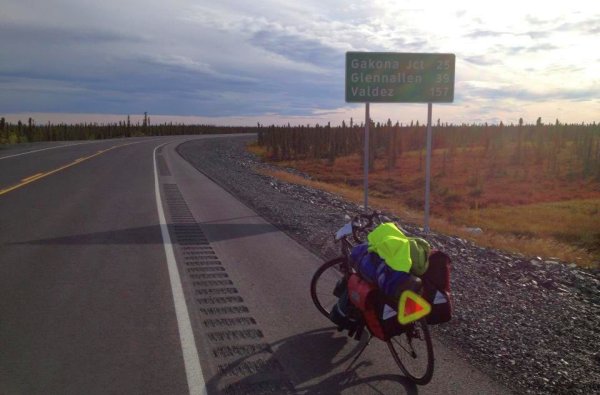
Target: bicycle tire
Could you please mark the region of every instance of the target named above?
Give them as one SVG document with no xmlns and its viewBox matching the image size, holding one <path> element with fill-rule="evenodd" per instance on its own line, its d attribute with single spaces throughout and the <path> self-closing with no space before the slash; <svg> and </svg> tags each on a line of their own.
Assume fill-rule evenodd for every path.
<svg viewBox="0 0 600 395">
<path fill-rule="evenodd" d="M 344 272 L 335 269 L 335 265 L 344 265 L 346 257 L 339 257 L 326 262 L 317 269 L 311 280 L 310 291 L 313 302 L 317 308 L 325 317 L 329 318 L 329 313 L 331 308 L 337 299 L 333 294 L 333 291 L 337 281 L 338 280 L 344 277 Z M 323 274 L 325 273 L 329 273 L 325 280 Z"/>
<path fill-rule="evenodd" d="M 412 342 L 417 341 L 420 346 L 425 346 L 425 350 L 419 350 L 420 355 L 415 356 L 410 354 L 401 343 L 409 344 L 409 330 L 388 340 L 387 345 L 395 361 L 406 377 L 416 384 L 423 385 L 429 383 L 433 375 L 434 365 L 434 360 L 433 347 L 431 337 L 426 320 L 424 318 L 417 321 L 413 324 L 417 331 L 421 331 L 422 339 L 412 337 Z M 421 362 L 425 367 L 424 372 L 415 372 L 415 362 Z M 408 359 L 407 362 L 411 361 L 410 365 L 402 361 L 401 355 L 406 355 L 413 360 Z M 411 348 L 414 354 L 415 352 L 411 344 Z M 416 360 L 420 358 L 420 361 Z"/>
</svg>

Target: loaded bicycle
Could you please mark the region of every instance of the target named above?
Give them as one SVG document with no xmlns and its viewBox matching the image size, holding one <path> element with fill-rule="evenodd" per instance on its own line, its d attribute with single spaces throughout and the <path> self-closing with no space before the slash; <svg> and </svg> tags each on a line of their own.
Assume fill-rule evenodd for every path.
<svg viewBox="0 0 600 395">
<path fill-rule="evenodd" d="M 395 322 L 391 327 L 388 323 L 381 327 L 375 328 L 367 322 L 361 310 L 350 305 L 348 312 L 351 319 L 358 323 L 359 327 L 353 334 L 358 341 L 365 329 L 369 337 L 368 340 L 356 356 L 354 361 L 360 356 L 373 337 L 385 341 L 394 360 L 406 377 L 415 383 L 421 385 L 427 384 L 432 378 L 434 366 L 434 356 L 432 343 L 427 321 L 425 317 L 404 325 Z M 311 297 L 319 312 L 328 318 L 338 299 L 333 290 L 360 277 L 360 273 L 350 256 L 353 247 L 364 242 L 368 234 L 378 225 L 390 220 L 379 212 L 375 211 L 371 214 L 365 214 L 357 215 L 336 232 L 335 237 L 336 242 L 340 243 L 341 251 L 341 256 L 326 262 L 318 268 L 312 278 L 310 286 Z M 381 319 L 398 312 L 389 308 L 394 305 L 381 291 L 377 295 L 381 306 L 388 302 L 385 306 L 388 310 L 380 311 Z M 416 291 L 422 293 L 422 288 Z"/>
</svg>

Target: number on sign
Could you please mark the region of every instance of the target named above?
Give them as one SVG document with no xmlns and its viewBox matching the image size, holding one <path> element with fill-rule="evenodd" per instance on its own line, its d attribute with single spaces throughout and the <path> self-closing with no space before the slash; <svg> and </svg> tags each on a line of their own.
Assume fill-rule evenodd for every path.
<svg viewBox="0 0 600 395">
<path fill-rule="evenodd" d="M 434 88 L 430 88 L 430 93 L 431 97 L 442 97 L 447 96 L 449 92 L 449 88 L 447 87 L 436 87 Z"/>
<path fill-rule="evenodd" d="M 448 60 L 439 60 L 438 62 L 437 60 L 437 65 L 436 69 L 439 70 L 449 70 L 450 66 L 450 61 Z"/>
<path fill-rule="evenodd" d="M 450 78 L 449 74 L 437 74 L 436 77 L 436 83 L 439 84 L 444 83 L 448 83 L 450 82 Z"/>
</svg>

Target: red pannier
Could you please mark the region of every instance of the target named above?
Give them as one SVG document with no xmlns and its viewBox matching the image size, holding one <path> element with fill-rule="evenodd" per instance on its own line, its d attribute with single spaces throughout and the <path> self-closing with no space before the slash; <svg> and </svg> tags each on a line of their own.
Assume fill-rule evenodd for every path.
<svg viewBox="0 0 600 395">
<path fill-rule="evenodd" d="M 397 302 L 393 303 L 381 293 L 377 286 L 361 278 L 359 275 L 353 274 L 348 281 L 348 297 L 353 306 L 360 310 L 366 325 L 372 335 L 384 341 L 401 333 L 405 328 L 398 322 L 397 311 Z"/>
<path fill-rule="evenodd" d="M 385 333 L 378 316 L 379 292 L 376 286 L 362 279 L 358 275 L 354 274 L 350 276 L 348 283 L 348 297 L 350 301 L 361 313 L 365 321 L 365 323 L 372 335 L 382 340 L 387 340 Z"/>
</svg>

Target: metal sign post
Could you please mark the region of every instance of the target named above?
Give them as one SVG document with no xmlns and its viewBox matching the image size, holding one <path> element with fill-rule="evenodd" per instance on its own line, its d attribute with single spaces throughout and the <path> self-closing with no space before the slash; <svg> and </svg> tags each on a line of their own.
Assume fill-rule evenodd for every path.
<svg viewBox="0 0 600 395">
<path fill-rule="evenodd" d="M 369 102 L 365 102 L 365 134 L 364 157 L 364 208 L 365 214 L 368 214 L 368 184 L 369 162 L 369 137 L 370 121 L 369 106 Z"/>
<path fill-rule="evenodd" d="M 431 166 L 432 144 L 432 104 L 431 101 L 428 105 L 427 128 L 426 158 L 426 170 L 425 193 L 424 232 L 429 233 L 430 227 L 429 229 L 430 199 L 430 174 Z"/>
</svg>

